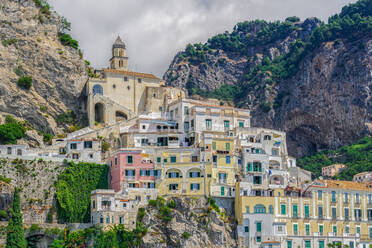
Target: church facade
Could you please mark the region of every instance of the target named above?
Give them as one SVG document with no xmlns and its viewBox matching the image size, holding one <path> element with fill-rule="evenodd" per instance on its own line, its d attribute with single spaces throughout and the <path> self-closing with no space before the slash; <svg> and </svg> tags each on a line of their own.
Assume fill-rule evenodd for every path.
<svg viewBox="0 0 372 248">
<path fill-rule="evenodd" d="M 110 68 L 105 68 L 97 72 L 97 77 L 90 77 L 86 85 L 87 107 L 90 128 L 97 126 L 105 126 L 114 124 L 119 121 L 131 119 L 139 115 L 157 115 L 160 117 L 164 114 L 168 103 L 185 96 L 182 90 L 170 87 L 166 87 L 164 81 L 152 74 L 130 71 L 128 68 L 128 58 L 126 55 L 126 46 L 119 36 L 112 47 L 112 57 L 110 60 Z"/>
</svg>

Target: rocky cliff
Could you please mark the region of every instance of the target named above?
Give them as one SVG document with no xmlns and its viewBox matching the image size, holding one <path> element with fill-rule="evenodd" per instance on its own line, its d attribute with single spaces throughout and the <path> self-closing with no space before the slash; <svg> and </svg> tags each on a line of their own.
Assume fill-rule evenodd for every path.
<svg viewBox="0 0 372 248">
<path fill-rule="evenodd" d="M 164 216 L 166 214 L 163 208 L 149 205 L 145 211 L 145 216 L 141 218 L 143 223 L 148 229 L 147 233 L 142 239 L 141 247 L 147 248 L 154 247 L 212 247 L 216 248 L 221 247 L 237 247 L 235 236 L 235 230 L 234 221 L 231 215 L 226 215 L 224 211 L 213 204 L 216 207 L 212 207 L 205 198 L 200 198 L 182 197 L 178 198 L 174 197 L 169 200 L 175 205 L 171 206 L 169 215 L 170 220 L 166 221 Z"/>
<path fill-rule="evenodd" d="M 69 46 L 62 45 L 59 38 L 59 33 L 63 28 L 64 22 L 63 18 L 51 10 L 47 4 L 39 0 L 0 0 L 0 110 L 2 116 L 9 114 L 29 122 L 34 129 L 43 132 L 56 133 L 57 125 L 55 120 L 56 116 L 69 110 L 78 111 L 80 106 L 78 99 L 81 91 L 87 79 L 86 66 L 79 50 Z M 32 78 L 32 84 L 29 90 L 16 84 L 22 76 Z"/>
<path fill-rule="evenodd" d="M 368 13 L 366 6 L 372 4 L 370 0 L 361 0 L 353 8 L 345 7 L 340 14 L 330 18 L 329 24 L 325 24 L 314 18 L 301 22 L 297 17 L 290 17 L 284 22 L 268 23 L 264 21 L 243 22 L 237 24 L 232 32 L 216 35 L 203 44 L 188 45 L 186 49 L 176 55 L 164 77 L 168 85 L 186 88 L 192 97 L 215 97 L 228 104 L 251 109 L 252 125 L 278 129 L 286 131 L 290 155 L 301 156 L 317 151 L 334 148 L 354 142 L 372 130 L 372 102 L 371 98 L 372 80 L 372 32 L 371 28 L 363 30 L 359 24 L 370 22 L 371 13 Z M 359 19 L 352 18 L 358 10 Z"/>
</svg>

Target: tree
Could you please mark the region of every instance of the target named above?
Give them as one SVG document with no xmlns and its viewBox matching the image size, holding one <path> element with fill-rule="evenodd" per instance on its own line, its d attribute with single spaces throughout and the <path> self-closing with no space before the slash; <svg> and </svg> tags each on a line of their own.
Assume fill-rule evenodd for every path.
<svg viewBox="0 0 372 248">
<path fill-rule="evenodd" d="M 7 231 L 6 248 L 25 248 L 27 247 L 27 243 L 24 234 L 24 230 L 23 226 L 22 215 L 20 207 L 20 199 L 19 190 L 16 188 L 14 192 L 14 197 L 12 205 L 11 213 L 11 217 L 8 224 L 7 229 Z"/>
</svg>

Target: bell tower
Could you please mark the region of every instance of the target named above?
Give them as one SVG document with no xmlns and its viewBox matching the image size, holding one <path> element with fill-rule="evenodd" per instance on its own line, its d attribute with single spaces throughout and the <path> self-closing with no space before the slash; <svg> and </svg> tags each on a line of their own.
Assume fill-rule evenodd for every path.
<svg viewBox="0 0 372 248">
<path fill-rule="evenodd" d="M 110 60 L 110 68 L 113 69 L 128 71 L 128 57 L 126 57 L 126 47 L 124 43 L 121 39 L 119 35 L 113 45 L 112 50 L 112 57 Z"/>
</svg>

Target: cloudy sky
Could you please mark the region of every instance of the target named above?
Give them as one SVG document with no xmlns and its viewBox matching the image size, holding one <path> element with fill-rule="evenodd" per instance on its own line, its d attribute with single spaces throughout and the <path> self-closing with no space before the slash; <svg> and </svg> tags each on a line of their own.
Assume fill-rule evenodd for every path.
<svg viewBox="0 0 372 248">
<path fill-rule="evenodd" d="M 60 14 L 66 17 L 72 24 L 72 34 L 80 43 L 85 58 L 91 61 L 92 65 L 97 68 L 107 67 L 111 51 L 111 45 L 119 33 L 127 46 L 127 53 L 129 57 L 129 66 L 131 70 L 153 73 L 161 77 L 165 72 L 177 51 L 184 49 L 187 43 L 204 42 L 211 36 L 232 29 L 237 22 L 245 20 L 263 19 L 268 21 L 277 20 L 283 20 L 287 17 L 295 15 L 302 19 L 315 16 L 326 21 L 328 16 L 338 13 L 343 6 L 357 0 L 49 0 L 54 9 Z"/>
</svg>

